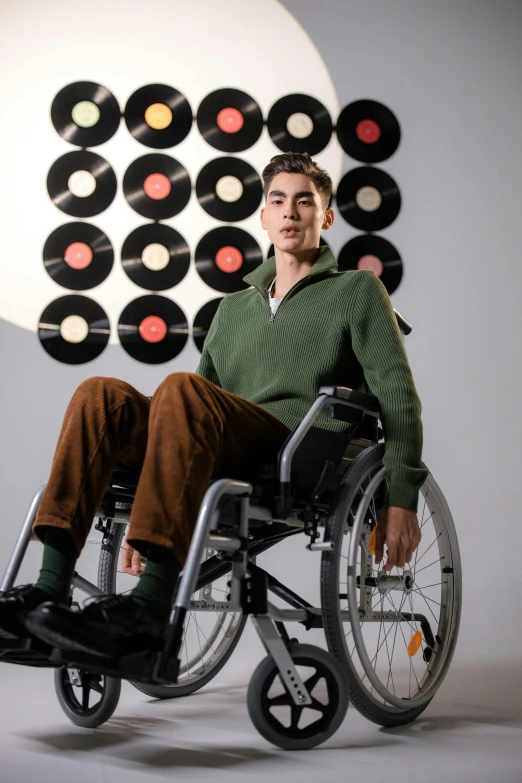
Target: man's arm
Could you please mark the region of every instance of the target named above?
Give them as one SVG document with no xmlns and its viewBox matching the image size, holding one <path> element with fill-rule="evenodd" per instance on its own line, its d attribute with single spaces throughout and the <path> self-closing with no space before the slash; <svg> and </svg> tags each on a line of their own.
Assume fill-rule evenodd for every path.
<svg viewBox="0 0 522 783">
<path fill-rule="evenodd" d="M 419 489 L 426 479 L 428 472 L 421 464 L 423 437 L 421 417 L 421 403 L 416 390 L 404 345 L 389 296 L 383 283 L 370 271 L 359 272 L 359 279 L 350 319 L 350 325 L 353 350 L 363 369 L 366 380 L 372 394 L 378 397 L 385 440 L 385 451 L 383 462 L 390 475 L 388 505 L 416 511 Z"/>
</svg>

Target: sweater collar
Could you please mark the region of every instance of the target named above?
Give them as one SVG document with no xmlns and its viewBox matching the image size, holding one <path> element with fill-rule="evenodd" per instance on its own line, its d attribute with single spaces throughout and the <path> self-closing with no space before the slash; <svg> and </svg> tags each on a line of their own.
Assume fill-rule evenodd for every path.
<svg viewBox="0 0 522 783">
<path fill-rule="evenodd" d="M 245 282 L 267 293 L 269 287 L 273 281 L 276 274 L 276 263 L 275 256 L 272 256 L 255 269 L 255 270 L 243 278 Z M 317 258 L 308 274 L 303 278 L 299 282 L 321 272 L 337 267 L 337 262 L 329 246 L 325 245 L 320 247 Z"/>
</svg>

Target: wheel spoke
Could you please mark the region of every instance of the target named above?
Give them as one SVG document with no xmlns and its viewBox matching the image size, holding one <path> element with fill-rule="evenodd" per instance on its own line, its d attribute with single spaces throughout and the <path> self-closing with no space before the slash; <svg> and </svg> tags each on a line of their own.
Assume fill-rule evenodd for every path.
<svg viewBox="0 0 522 783">
<path fill-rule="evenodd" d="M 89 699 L 91 690 L 88 675 L 82 679 L 82 711 L 88 711 L 89 707 Z"/>
</svg>

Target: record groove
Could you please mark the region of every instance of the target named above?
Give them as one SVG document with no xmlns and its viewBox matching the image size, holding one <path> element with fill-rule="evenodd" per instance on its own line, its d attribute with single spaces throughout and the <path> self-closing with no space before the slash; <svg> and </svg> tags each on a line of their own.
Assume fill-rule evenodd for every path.
<svg viewBox="0 0 522 783">
<path fill-rule="evenodd" d="M 336 131 L 339 142 L 346 153 L 355 159 L 365 163 L 376 163 L 381 162 L 391 157 L 399 146 L 401 134 L 399 123 L 393 112 L 381 103 L 371 100 L 359 100 L 348 105 L 341 112 L 337 121 Z"/>
<path fill-rule="evenodd" d="M 169 226 L 162 224 L 149 224 L 139 227 L 130 233 L 123 243 L 121 255 L 123 269 L 130 279 L 136 284 L 150 291 L 162 291 L 173 287 L 180 283 L 186 275 L 189 269 L 191 256 L 188 244 L 178 232 Z M 162 258 L 162 247 L 165 252 L 165 259 Z"/>
<path fill-rule="evenodd" d="M 243 278 L 263 262 L 263 257 L 261 249 L 256 241 L 248 232 L 236 227 L 228 226 L 213 229 L 204 236 L 197 245 L 195 253 L 195 261 L 197 271 L 205 283 L 216 290 L 225 293 L 231 293 L 249 288 L 249 284 L 244 282 Z"/>
<path fill-rule="evenodd" d="M 213 147 L 223 152 L 232 153 L 243 151 L 254 145 L 261 135 L 263 128 L 263 117 L 260 107 L 251 96 L 240 90 L 229 88 L 225 88 L 214 91 L 204 98 L 197 111 L 197 125 L 204 139 Z"/>
<path fill-rule="evenodd" d="M 391 176 L 382 170 L 374 167 L 358 167 L 347 172 L 339 183 L 336 195 L 336 203 L 343 218 L 350 224 L 359 230 L 371 232 L 384 229 L 394 221 L 399 213 L 401 206 L 401 198 L 399 188 Z"/>
<path fill-rule="evenodd" d="M 154 220 L 163 220 L 179 214 L 186 206 L 190 200 L 192 189 L 190 178 L 186 169 L 175 159 L 167 155 L 159 153 L 152 153 L 138 158 L 130 164 L 123 178 L 123 189 L 124 195 L 131 207 L 142 216 Z"/>
<path fill-rule="evenodd" d="M 118 331 L 120 342 L 127 353 L 138 361 L 148 364 L 157 364 L 166 362 L 172 359 L 182 351 L 188 339 L 188 322 L 181 308 L 169 298 L 155 294 L 150 294 L 139 297 L 128 304 L 121 313 L 118 324 Z"/>
<path fill-rule="evenodd" d="M 43 258 L 45 269 L 55 282 L 67 289 L 79 291 L 93 288 L 105 280 L 110 273 L 113 265 L 114 253 L 110 240 L 101 230 L 91 224 L 83 222 L 70 222 L 59 227 L 51 233 L 45 243 L 43 250 Z"/>
<path fill-rule="evenodd" d="M 64 139 L 72 144 L 82 147 L 90 147 L 99 145 L 107 141 L 115 134 L 119 127 L 121 119 L 121 113 L 119 105 L 112 93 L 102 85 L 87 81 L 80 81 L 68 85 L 58 92 L 51 105 L 51 120 L 56 130 Z"/>
<path fill-rule="evenodd" d="M 308 153 L 313 156 L 326 148 L 332 136 L 333 126 L 331 117 L 325 106 L 319 101 L 311 96 L 303 94 L 291 94 L 281 98 L 271 107 L 267 120 L 267 126 L 268 132 L 274 144 L 283 152 Z"/>
<path fill-rule="evenodd" d="M 199 351 L 202 352 L 204 343 L 214 317 L 223 298 L 224 297 L 218 297 L 208 301 L 200 308 L 194 319 L 192 332 L 194 341 Z"/>
<path fill-rule="evenodd" d="M 162 149 L 175 146 L 185 139 L 190 132 L 193 122 L 193 116 L 191 107 L 187 99 L 177 90 L 167 85 L 161 84 L 151 84 L 142 87 L 135 91 L 129 98 L 125 107 L 124 116 L 125 122 L 130 133 L 142 144 L 157 149 Z"/>
<path fill-rule="evenodd" d="M 260 177 L 252 166 L 243 159 L 228 156 L 214 159 L 208 163 L 201 169 L 196 182 L 196 195 L 200 204 L 205 211 L 216 219 L 225 222 L 236 222 L 244 220 L 252 215 L 260 205 L 263 191 Z"/>
<path fill-rule="evenodd" d="M 50 303 L 43 311 L 38 323 L 38 336 L 45 351 L 53 358 L 61 362 L 74 365 L 89 362 L 101 354 L 110 339 L 110 325 L 106 313 L 98 303 L 88 297 L 75 294 L 71 294 L 59 298 Z"/>
<path fill-rule="evenodd" d="M 112 202 L 115 196 L 117 185 L 115 173 L 109 163 L 101 156 L 93 152 L 82 150 L 67 153 L 54 162 L 49 171 L 47 179 L 47 187 L 50 198 L 59 209 L 69 215 L 82 218 L 95 216 L 105 210 Z"/>
</svg>

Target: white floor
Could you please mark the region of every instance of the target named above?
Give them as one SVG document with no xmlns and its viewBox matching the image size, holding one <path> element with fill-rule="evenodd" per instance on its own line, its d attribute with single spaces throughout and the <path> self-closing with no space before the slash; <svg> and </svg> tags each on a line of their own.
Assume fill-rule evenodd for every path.
<svg viewBox="0 0 522 783">
<path fill-rule="evenodd" d="M 383 729 L 363 719 L 352 706 L 342 727 L 327 743 L 312 751 L 286 752 L 271 746 L 256 732 L 249 720 L 245 702 L 246 679 L 238 685 L 220 677 L 200 692 L 181 700 L 153 701 L 125 682 L 121 699 L 113 718 L 98 730 L 81 730 L 70 723 L 57 705 L 51 672 L 2 664 L 0 668 L 0 783 L 120 783 L 143 783 L 153 781 L 273 781 L 363 781 L 362 775 L 389 782 L 409 780 L 424 783 L 439 781 L 466 783 L 522 783 L 522 665 L 491 663 L 454 666 L 433 702 L 416 722 L 399 729 Z"/>
</svg>

